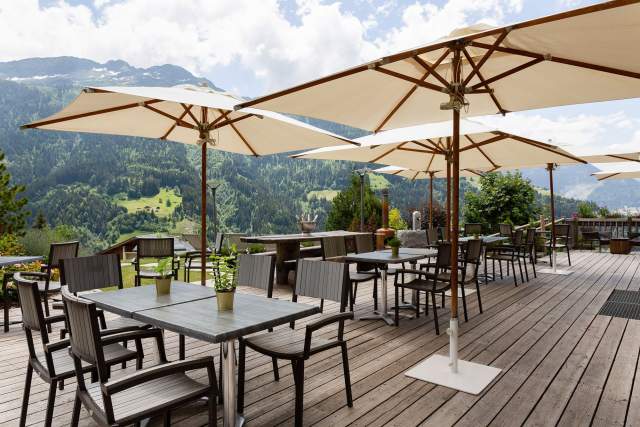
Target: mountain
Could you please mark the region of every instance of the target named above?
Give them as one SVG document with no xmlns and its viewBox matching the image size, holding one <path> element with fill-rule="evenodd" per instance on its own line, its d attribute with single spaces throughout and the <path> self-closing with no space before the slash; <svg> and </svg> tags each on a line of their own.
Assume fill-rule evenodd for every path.
<svg viewBox="0 0 640 427">
<path fill-rule="evenodd" d="M 134 233 L 164 230 L 188 231 L 198 222 L 200 160 L 196 147 L 165 141 L 103 135 L 27 130 L 19 130 L 20 125 L 52 114 L 74 98 L 84 86 L 132 85 L 165 86 L 206 83 L 211 87 L 218 89 L 213 82 L 193 75 L 183 68 L 172 65 L 138 68 L 121 61 L 98 62 L 72 57 L 36 58 L 0 63 L 0 150 L 6 153 L 8 167 L 16 182 L 26 185 L 32 219 L 41 211 L 51 226 L 69 225 L 96 249 Z M 296 231 L 296 219 L 302 212 L 318 214 L 321 228 L 330 206 L 330 198 L 347 185 L 353 174 L 363 164 L 291 159 L 285 154 L 256 158 L 211 150 L 206 172 L 210 180 L 222 183 L 217 192 L 218 221 L 223 230 L 256 233 L 280 233 Z M 391 206 L 398 207 L 409 220 L 409 213 L 425 204 L 427 182 L 377 176 L 371 183 L 389 186 Z M 588 179 L 588 170 L 563 168 L 558 170 L 558 189 L 567 193 L 580 188 L 580 180 Z M 620 185 L 606 183 L 593 188 L 590 194 L 612 195 L 610 203 L 633 204 L 636 193 L 629 190 L 626 195 L 616 192 Z M 303 119 L 310 123 L 348 137 L 362 136 L 363 131 L 324 121 Z M 537 186 L 546 187 L 546 174 L 543 170 L 526 173 Z M 439 179 L 435 184 L 436 200 L 444 199 L 444 183 Z M 568 211 L 575 209 L 576 201 L 566 203 Z M 462 192 L 474 188 L 463 181 Z M 208 212 L 212 216 L 213 206 L 209 201 Z"/>
</svg>

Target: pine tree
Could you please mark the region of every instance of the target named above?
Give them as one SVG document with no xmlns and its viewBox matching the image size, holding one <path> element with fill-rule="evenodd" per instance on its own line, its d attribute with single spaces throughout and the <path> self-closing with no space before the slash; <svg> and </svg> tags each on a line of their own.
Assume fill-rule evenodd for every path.
<svg viewBox="0 0 640 427">
<path fill-rule="evenodd" d="M 25 208 L 28 199 L 19 196 L 25 191 L 24 185 L 11 185 L 11 176 L 6 167 L 4 153 L 0 152 L 0 234 L 4 233 L 21 234 L 26 225 L 26 217 L 30 214 Z"/>
<path fill-rule="evenodd" d="M 39 211 L 33 224 L 33 228 L 39 229 L 43 229 L 47 227 L 48 225 L 46 218 L 42 212 L 43 211 Z"/>
</svg>

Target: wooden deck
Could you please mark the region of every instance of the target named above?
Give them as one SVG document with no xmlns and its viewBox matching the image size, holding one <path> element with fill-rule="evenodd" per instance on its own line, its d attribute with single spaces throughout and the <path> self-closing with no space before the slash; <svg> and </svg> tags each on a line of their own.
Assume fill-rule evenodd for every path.
<svg viewBox="0 0 640 427">
<path fill-rule="evenodd" d="M 310 360 L 306 366 L 305 401 L 305 423 L 329 426 L 427 425 L 431 426 L 534 425 L 640 425 L 640 379 L 636 378 L 640 348 L 640 321 L 596 315 L 612 289 L 640 289 L 640 254 L 616 255 L 593 252 L 574 252 L 573 274 L 566 276 L 539 275 L 536 279 L 515 288 L 510 278 L 482 286 L 483 314 L 479 314 L 475 294 L 469 297 L 469 323 L 461 322 L 460 357 L 501 368 L 501 374 L 481 395 L 475 396 L 404 377 L 406 370 L 432 353 L 447 354 L 448 335 L 435 335 L 432 316 L 402 321 L 400 327 L 390 327 L 379 321 L 353 321 L 346 325 L 354 400 L 354 408 L 346 407 L 339 353 L 325 353 Z M 291 425 L 293 410 L 293 382 L 290 368 L 282 367 L 280 382 L 273 382 L 270 359 L 249 352 L 247 361 L 246 416 L 250 426 Z M 17 425 L 25 373 L 27 350 L 21 329 L 14 325 L 9 334 L 0 334 L 0 425 Z M 47 386 L 37 378 L 33 379 L 28 425 L 39 425 L 43 423 Z M 54 425 L 69 425 L 75 383 L 69 383 L 57 396 Z M 182 410 L 173 415 L 174 425 L 197 426 L 204 424 L 205 409 L 203 404 Z M 218 355 L 218 347 L 187 339 L 187 356 Z M 372 307 L 370 287 L 360 286 L 357 306 L 358 314 L 368 313 Z M 167 333 L 166 344 L 170 357 L 177 357 L 177 336 Z M 448 308 L 438 310 L 441 326 L 448 323 Z M 95 425 L 83 409 L 81 425 Z M 327 303 L 325 312 L 338 310 L 335 305 Z M 148 355 L 146 363 L 154 363 Z"/>
</svg>

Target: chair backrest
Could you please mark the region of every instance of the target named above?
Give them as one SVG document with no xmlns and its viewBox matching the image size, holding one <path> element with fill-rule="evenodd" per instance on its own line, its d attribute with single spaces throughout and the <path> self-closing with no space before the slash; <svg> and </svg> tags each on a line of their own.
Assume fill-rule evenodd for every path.
<svg viewBox="0 0 640 427">
<path fill-rule="evenodd" d="M 238 257 L 239 266 L 238 271 L 238 280 L 237 284 L 240 286 L 246 286 L 254 288 L 263 289 L 267 291 L 267 296 L 271 299 L 273 288 L 273 281 L 275 266 L 275 256 L 240 254 Z"/>
<path fill-rule="evenodd" d="M 512 237 L 513 232 L 513 228 L 511 224 L 501 223 L 503 224 L 499 224 L 499 233 L 501 237 Z"/>
<path fill-rule="evenodd" d="M 523 244 L 523 240 L 524 234 L 522 229 L 520 229 L 513 232 L 512 242 L 514 246 L 519 246 Z"/>
<path fill-rule="evenodd" d="M 469 236 L 477 234 L 479 235 L 482 234 L 482 224 L 476 223 L 466 223 L 464 226 L 464 232 L 465 236 Z"/>
<path fill-rule="evenodd" d="M 101 380 L 107 378 L 105 366 L 103 350 L 101 345 L 97 314 L 95 304 L 87 300 L 80 299 L 63 290 L 62 296 L 69 335 L 71 351 L 75 356 L 84 361 L 97 367 Z"/>
<path fill-rule="evenodd" d="M 436 267 L 437 269 L 450 267 L 451 263 L 451 244 L 448 242 L 440 242 L 437 248 Z"/>
<path fill-rule="evenodd" d="M 61 261 L 60 276 L 61 284 L 68 286 L 69 291 L 74 293 L 115 286 L 121 289 L 123 287 L 121 269 L 119 259 L 116 254 L 106 254 L 85 257 L 69 258 Z"/>
<path fill-rule="evenodd" d="M 171 236 L 166 238 L 139 238 L 137 244 L 137 259 L 146 258 L 159 258 L 174 257 L 174 240 Z"/>
<path fill-rule="evenodd" d="M 28 280 L 21 278 L 19 273 L 14 274 L 14 282 L 17 288 L 24 330 L 26 335 L 29 354 L 31 358 L 37 358 L 32 332 L 33 331 L 39 332 L 41 336 L 41 343 L 45 346 L 49 341 L 47 330 L 37 282 Z M 49 365 L 47 369 L 52 369 Z"/>
<path fill-rule="evenodd" d="M 567 238 L 569 237 L 570 227 L 568 224 L 557 224 L 554 226 L 555 230 L 556 237 L 560 237 Z"/>
<path fill-rule="evenodd" d="M 526 241 L 527 245 L 531 247 L 535 245 L 536 230 L 533 228 L 528 228 L 527 231 L 526 237 Z"/>
<path fill-rule="evenodd" d="M 478 263 L 480 260 L 482 249 L 482 239 L 471 239 L 466 242 L 465 253 L 465 261 L 471 263 Z"/>
<path fill-rule="evenodd" d="M 196 251 L 200 251 L 201 249 L 201 239 L 199 234 L 182 234 L 182 236 L 183 240 L 190 244 L 194 249 Z"/>
<path fill-rule="evenodd" d="M 346 304 L 346 297 L 349 284 L 348 265 L 344 263 L 339 263 L 327 261 L 315 261 L 303 259 L 299 259 L 297 263 L 294 299 L 298 296 L 304 296 L 335 301 L 340 303 L 341 311 L 343 311 Z"/>
<path fill-rule="evenodd" d="M 375 251 L 374 238 L 373 232 L 368 234 L 356 235 L 355 238 L 356 253 L 362 253 L 371 252 Z"/>
<path fill-rule="evenodd" d="M 224 234 L 219 232 L 214 234 L 214 244 L 213 251 L 216 253 L 220 253 L 222 249 L 224 238 Z"/>
<path fill-rule="evenodd" d="M 334 236 L 330 237 L 323 237 L 321 240 L 322 255 L 324 260 L 339 257 L 343 257 L 347 255 L 345 239 L 344 236 Z"/>
<path fill-rule="evenodd" d="M 68 258 L 74 258 L 78 256 L 79 245 L 79 241 L 69 241 L 71 242 L 56 243 L 52 243 L 50 246 L 49 256 L 47 261 L 47 265 L 51 268 L 60 268 L 60 260 Z"/>
<path fill-rule="evenodd" d="M 436 228 L 430 228 L 426 230 L 427 241 L 429 245 L 433 245 L 437 243 L 439 239 L 438 236 L 438 229 Z"/>
</svg>

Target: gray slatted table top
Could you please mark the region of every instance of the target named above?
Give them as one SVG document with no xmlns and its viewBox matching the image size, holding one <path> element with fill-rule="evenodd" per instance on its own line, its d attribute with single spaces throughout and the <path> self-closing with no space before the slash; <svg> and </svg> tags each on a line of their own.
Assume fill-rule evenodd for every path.
<svg viewBox="0 0 640 427">
<path fill-rule="evenodd" d="M 208 342 L 217 343 L 267 329 L 319 313 L 319 307 L 247 294 L 236 293 L 234 297 L 234 310 L 218 312 L 217 303 L 215 298 L 202 299 L 184 304 L 170 305 L 153 309 L 134 312 L 133 319 Z"/>
<path fill-rule="evenodd" d="M 98 307 L 125 317 L 132 317 L 135 312 L 194 301 L 204 299 L 211 299 L 215 297 L 215 290 L 212 288 L 175 281 L 171 285 L 171 292 L 167 295 L 157 295 L 155 286 L 151 285 L 128 288 L 113 291 L 84 294 L 81 296 L 85 299 L 95 302 Z"/>
<path fill-rule="evenodd" d="M 41 256 L 0 256 L 0 267 L 4 267 L 6 266 L 25 263 L 29 263 L 41 260 L 44 258 Z"/>
<path fill-rule="evenodd" d="M 353 232 L 339 230 L 335 231 L 319 232 L 309 233 L 287 234 L 275 235 L 253 236 L 242 237 L 241 241 L 249 243 L 274 243 L 297 242 L 312 241 L 319 240 L 325 237 L 330 237 L 341 236 L 348 237 L 365 234 L 369 234 L 371 233 L 357 232 Z"/>
<path fill-rule="evenodd" d="M 434 252 L 428 249 L 412 248 L 400 248 L 398 257 L 392 256 L 391 250 L 385 250 L 356 254 L 349 254 L 343 259 L 347 262 L 362 262 L 376 264 L 397 264 L 405 262 L 411 262 L 426 258 Z"/>
<path fill-rule="evenodd" d="M 484 245 L 489 245 L 500 242 L 504 242 L 509 240 L 509 238 L 504 236 L 480 236 Z M 468 237 L 463 237 L 459 238 L 459 242 L 463 243 L 468 241 L 472 239 L 474 239 L 475 238 L 470 236 Z"/>
</svg>

